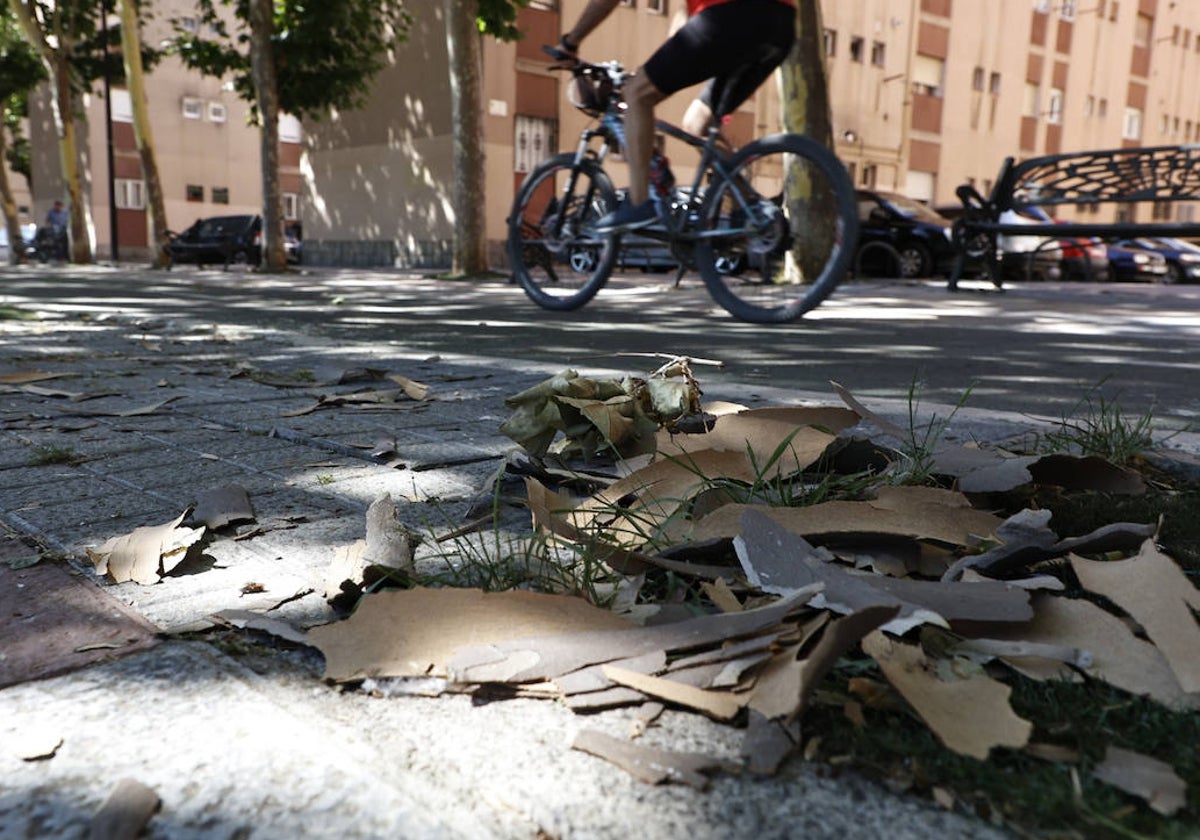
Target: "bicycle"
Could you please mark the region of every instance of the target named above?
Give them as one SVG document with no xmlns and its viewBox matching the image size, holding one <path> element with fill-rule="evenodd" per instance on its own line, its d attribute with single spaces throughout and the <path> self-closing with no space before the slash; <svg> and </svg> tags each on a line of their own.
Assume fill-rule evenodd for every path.
<svg viewBox="0 0 1200 840">
<path fill-rule="evenodd" d="M 656 121 L 656 129 L 699 150 L 700 159 L 691 185 L 676 185 L 660 197 L 661 221 L 636 233 L 665 242 L 680 266 L 676 283 L 694 266 L 715 301 L 737 318 L 756 323 L 781 323 L 796 319 L 824 301 L 848 271 L 857 234 L 857 205 L 853 185 L 844 166 L 830 150 L 803 134 L 776 134 L 758 139 L 735 151 L 725 149 L 719 127 L 726 109 L 719 104 L 712 127 L 702 139 L 666 122 Z M 563 68 L 574 75 L 567 94 L 573 105 L 599 121 L 584 128 L 576 151 L 553 155 L 532 170 L 518 191 L 508 222 L 507 251 L 515 278 L 534 302 L 550 310 L 571 311 L 588 303 L 607 282 L 614 269 L 622 241 L 620 233 L 596 234 L 591 226 L 618 204 L 618 194 L 603 166 L 606 156 L 623 148 L 624 130 L 622 89 L 629 75 L 617 61 L 595 64 L 577 60 Z M 555 46 L 542 49 L 558 61 L 572 60 Z"/>
</svg>

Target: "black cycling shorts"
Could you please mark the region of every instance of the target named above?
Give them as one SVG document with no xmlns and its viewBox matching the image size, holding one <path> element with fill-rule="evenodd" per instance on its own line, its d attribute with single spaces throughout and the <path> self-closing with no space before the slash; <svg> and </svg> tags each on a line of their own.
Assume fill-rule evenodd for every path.
<svg viewBox="0 0 1200 840">
<path fill-rule="evenodd" d="M 785 59 L 795 40 L 795 9 L 779 0 L 732 0 L 704 10 L 692 17 L 650 57 L 643 67 L 650 81 L 664 94 L 669 95 L 689 86 L 710 80 L 699 98 L 718 116 L 730 113 L 756 90 Z"/>
</svg>

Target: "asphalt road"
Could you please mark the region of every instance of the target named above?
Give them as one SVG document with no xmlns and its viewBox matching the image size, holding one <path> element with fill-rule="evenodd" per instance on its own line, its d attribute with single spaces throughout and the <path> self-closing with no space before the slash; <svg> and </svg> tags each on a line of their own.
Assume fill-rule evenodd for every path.
<svg viewBox="0 0 1200 840">
<path fill-rule="evenodd" d="M 542 311 L 506 280 L 448 282 L 410 272 L 318 268 L 279 276 L 179 268 L 169 273 L 128 266 L 0 270 L 0 303 L 33 304 L 44 310 L 111 312 L 298 331 L 360 346 L 373 345 L 427 354 L 454 353 L 529 361 L 553 367 L 650 370 L 654 360 L 620 357 L 621 352 L 678 354 L 724 362 L 723 369 L 696 368 L 705 390 L 750 394 L 770 387 L 829 394 L 829 380 L 839 381 L 861 398 L 908 400 L 911 391 L 925 404 L 965 404 L 972 409 L 1012 412 L 1056 420 L 1104 404 L 1136 417 L 1150 412 L 1166 427 L 1192 426 L 1200 416 L 1200 286 L 1062 283 L 1028 284 L 997 293 L 982 286 L 950 294 L 940 282 L 848 282 L 814 313 L 789 326 L 742 324 L 714 306 L 697 278 L 688 277 L 677 290 L 669 274 L 617 278 L 586 307 L 570 314 Z"/>
</svg>

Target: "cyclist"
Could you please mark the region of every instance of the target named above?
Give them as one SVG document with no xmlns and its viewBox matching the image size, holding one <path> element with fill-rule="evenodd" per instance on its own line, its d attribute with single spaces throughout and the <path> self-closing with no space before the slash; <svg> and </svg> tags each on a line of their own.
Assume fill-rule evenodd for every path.
<svg viewBox="0 0 1200 840">
<path fill-rule="evenodd" d="M 658 218 L 658 207 L 649 197 L 648 174 L 654 143 L 654 106 L 675 92 L 708 79 L 709 83 L 685 114 L 684 129 L 700 136 L 709 129 L 717 103 L 732 111 L 752 94 L 784 60 L 795 39 L 795 0 L 687 0 L 689 20 L 648 59 L 626 84 L 626 158 L 630 172 L 630 185 L 625 202 L 595 223 L 597 234 L 633 230 L 653 224 Z M 576 25 L 561 37 L 560 48 L 575 58 L 581 43 L 619 4 L 620 0 L 589 0 Z"/>
</svg>

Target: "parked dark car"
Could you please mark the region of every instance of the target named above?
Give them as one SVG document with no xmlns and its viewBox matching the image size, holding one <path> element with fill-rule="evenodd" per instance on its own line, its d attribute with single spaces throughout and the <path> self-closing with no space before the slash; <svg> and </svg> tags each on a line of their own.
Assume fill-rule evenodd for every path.
<svg viewBox="0 0 1200 840">
<path fill-rule="evenodd" d="M 1072 238 L 1060 240 L 1062 255 L 1062 273 L 1064 279 L 1103 282 L 1110 280 L 1111 272 L 1106 248 L 1102 240 L 1091 238 Z"/>
<path fill-rule="evenodd" d="M 201 265 L 258 264 L 261 260 L 261 217 L 256 215 L 232 215 L 201 219 L 189 228 L 172 239 L 169 246 L 172 261 L 176 263 L 194 263 Z"/>
<path fill-rule="evenodd" d="M 1128 282 L 1165 282 L 1169 275 L 1169 270 L 1165 257 L 1157 252 L 1141 248 L 1133 248 L 1121 245 L 1111 244 L 1106 248 L 1113 280 Z"/>
<path fill-rule="evenodd" d="M 949 273 L 953 266 L 956 255 L 950 232 L 952 222 L 921 202 L 895 193 L 859 190 L 857 194 L 860 226 L 855 265 L 861 274 L 876 275 L 891 266 L 901 278 L 915 278 Z"/>
<path fill-rule="evenodd" d="M 1163 256 L 1167 263 L 1168 271 L 1165 281 L 1171 283 L 1200 282 L 1200 247 L 1185 241 L 1168 237 L 1142 237 L 1115 242 L 1118 246 L 1152 251 Z"/>
</svg>

